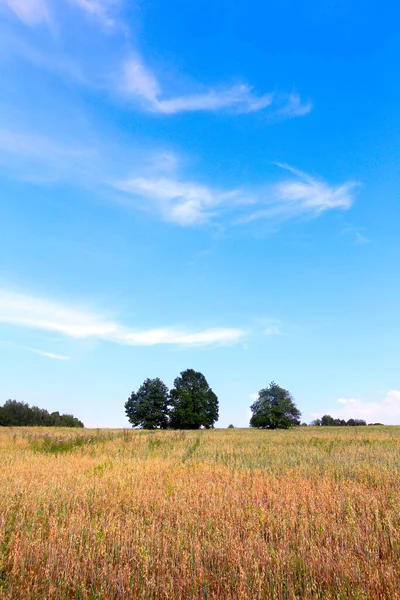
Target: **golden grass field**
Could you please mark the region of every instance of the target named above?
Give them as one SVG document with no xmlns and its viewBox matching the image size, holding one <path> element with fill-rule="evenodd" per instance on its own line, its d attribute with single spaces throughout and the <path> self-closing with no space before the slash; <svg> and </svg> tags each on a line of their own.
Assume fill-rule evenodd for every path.
<svg viewBox="0 0 400 600">
<path fill-rule="evenodd" d="M 240 429 L 181 432 L 165 432 L 51 429 L 29 428 L 0 428 L 0 599 L 39 599 L 249 599 L 339 598 L 400 599 L 400 427 L 326 428 L 303 428 L 286 431 L 267 431 Z"/>
</svg>

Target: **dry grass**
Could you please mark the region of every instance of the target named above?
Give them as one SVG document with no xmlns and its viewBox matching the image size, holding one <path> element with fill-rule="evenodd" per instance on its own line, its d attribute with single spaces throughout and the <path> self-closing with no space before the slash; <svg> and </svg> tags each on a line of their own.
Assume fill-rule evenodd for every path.
<svg viewBox="0 0 400 600">
<path fill-rule="evenodd" d="M 79 431 L 63 430 L 17 429 L 0 428 L 0 599 L 173 599 L 274 599 L 315 598 L 400 599 L 400 428 L 369 428 L 304 428 L 283 432 L 240 430 L 186 432 Z"/>
</svg>

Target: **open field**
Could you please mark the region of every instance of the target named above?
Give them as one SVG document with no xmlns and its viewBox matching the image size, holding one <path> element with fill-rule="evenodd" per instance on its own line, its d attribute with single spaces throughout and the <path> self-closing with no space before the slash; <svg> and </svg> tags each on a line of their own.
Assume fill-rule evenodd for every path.
<svg viewBox="0 0 400 600">
<path fill-rule="evenodd" d="M 361 428 L 301 428 L 283 432 L 236 429 L 183 432 L 164 432 L 51 429 L 46 436 L 43 429 L 0 428 L 0 599 L 203 599 L 241 599 L 332 598 L 400 599 L 400 427 L 365 427 Z"/>
</svg>

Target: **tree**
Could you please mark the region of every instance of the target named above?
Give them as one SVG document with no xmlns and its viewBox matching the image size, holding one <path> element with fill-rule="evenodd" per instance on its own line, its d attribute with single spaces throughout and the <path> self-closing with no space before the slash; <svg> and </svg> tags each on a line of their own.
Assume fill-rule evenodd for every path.
<svg viewBox="0 0 400 600">
<path fill-rule="evenodd" d="M 158 428 L 165 429 L 168 427 L 169 394 L 168 389 L 161 379 L 157 378 L 153 379 L 148 379 L 145 380 L 136 393 L 133 391 L 130 397 L 125 404 L 125 411 L 128 419 L 133 427 L 140 427 L 146 429 L 154 429 Z"/>
<path fill-rule="evenodd" d="M 335 426 L 336 424 L 335 419 L 329 415 L 323 415 L 323 416 L 321 419 L 321 426 Z"/>
<path fill-rule="evenodd" d="M 45 409 L 41 409 L 36 406 L 31 407 L 26 403 L 13 400 L 8 400 L 0 409 L 0 426 L 52 426 L 75 427 L 84 427 L 83 423 L 72 415 L 61 415 L 57 412 L 51 414 Z"/>
<path fill-rule="evenodd" d="M 84 427 L 83 423 L 78 419 L 72 415 L 68 414 L 64 414 L 59 417 L 60 419 L 60 426 L 65 427 Z M 57 424 L 57 417 L 53 417 L 53 413 L 50 417 L 55 425 Z"/>
<path fill-rule="evenodd" d="M 192 369 L 187 369 L 180 374 L 174 381 L 174 387 L 170 393 L 170 401 L 171 405 L 170 418 L 170 424 L 173 429 L 199 429 L 200 427 L 211 428 L 218 419 L 218 399 L 216 395 L 212 390 L 203 374 Z"/>
<path fill-rule="evenodd" d="M 3 425 L 10 426 L 24 426 L 32 424 L 30 417 L 30 409 L 28 404 L 23 402 L 19 402 L 15 400 L 7 400 L 1 409 L 1 414 L 0 421 Z"/>
<path fill-rule="evenodd" d="M 336 419 L 329 415 L 324 415 L 321 419 L 317 419 L 311 423 L 311 425 L 328 426 L 366 426 L 367 424 L 365 420 L 360 419 L 356 419 L 350 418 L 347 422 L 343 419 L 337 418 Z"/>
<path fill-rule="evenodd" d="M 347 421 L 347 426 L 366 426 L 367 424 L 365 420 L 361 419 L 352 419 L 352 418 Z"/>
<path fill-rule="evenodd" d="M 301 414 L 288 390 L 283 389 L 274 382 L 270 383 L 269 387 L 260 390 L 258 398 L 251 406 L 252 416 L 250 420 L 250 426 L 253 427 L 273 429 L 281 428 L 286 429 L 292 426 L 300 425 L 300 420 Z"/>
</svg>

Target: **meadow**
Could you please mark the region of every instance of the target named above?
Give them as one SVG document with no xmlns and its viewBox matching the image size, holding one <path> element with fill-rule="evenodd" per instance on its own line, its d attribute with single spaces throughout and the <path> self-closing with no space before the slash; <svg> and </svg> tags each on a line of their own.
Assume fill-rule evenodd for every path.
<svg viewBox="0 0 400 600">
<path fill-rule="evenodd" d="M 303 427 L 283 432 L 245 429 L 191 431 L 81 430 L 2 427 L 0 433 L 0 599 L 53 599 L 98 600 L 129 599 L 232 599 L 400 599 L 400 427 Z"/>
</svg>

